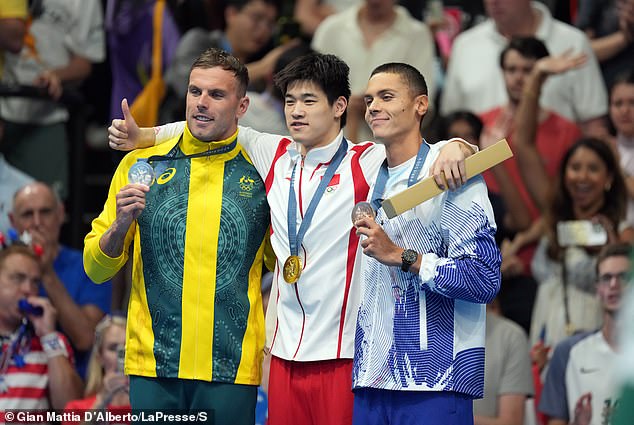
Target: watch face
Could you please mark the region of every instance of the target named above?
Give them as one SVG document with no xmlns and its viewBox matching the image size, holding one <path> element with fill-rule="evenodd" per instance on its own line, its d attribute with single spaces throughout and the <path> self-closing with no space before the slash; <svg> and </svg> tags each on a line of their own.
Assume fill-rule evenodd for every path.
<svg viewBox="0 0 634 425">
<path fill-rule="evenodd" d="M 416 260 L 418 256 L 418 255 L 415 251 L 411 250 L 408 249 L 403 252 L 402 257 L 403 262 L 409 264 L 409 265 L 413 264 Z"/>
</svg>

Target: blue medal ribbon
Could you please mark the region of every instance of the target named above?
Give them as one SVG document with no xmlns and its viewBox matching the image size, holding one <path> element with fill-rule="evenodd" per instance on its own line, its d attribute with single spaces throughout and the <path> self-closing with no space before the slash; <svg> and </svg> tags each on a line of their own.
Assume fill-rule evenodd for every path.
<svg viewBox="0 0 634 425">
<path fill-rule="evenodd" d="M 388 169 L 387 158 L 381 165 L 374 187 L 371 199 L 371 204 L 376 212 L 380 209 L 382 205 L 385 188 L 389 175 Z M 430 148 L 426 141 L 423 139 L 418 151 L 413 168 L 408 178 L 408 188 L 418 181 L 420 172 L 423 166 Z"/>
<path fill-rule="evenodd" d="M 347 140 L 343 137 L 338 149 L 327 168 L 325 173 L 312 198 L 306 211 L 298 232 L 296 227 L 297 213 L 297 202 L 294 187 L 294 181 L 296 166 L 293 167 L 290 182 L 287 219 L 288 219 L 288 231 L 290 254 L 297 256 L 304 236 L 309 227 L 318 204 L 324 193 L 328 185 L 345 156 L 347 152 Z"/>
</svg>

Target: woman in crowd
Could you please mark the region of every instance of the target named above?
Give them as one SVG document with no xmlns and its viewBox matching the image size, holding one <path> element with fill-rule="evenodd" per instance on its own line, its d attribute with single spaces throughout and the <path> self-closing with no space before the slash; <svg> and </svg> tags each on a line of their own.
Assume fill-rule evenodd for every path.
<svg viewBox="0 0 634 425">
<path fill-rule="evenodd" d="M 553 346 L 566 337 L 583 330 L 593 330 L 601 325 L 601 310 L 594 293 L 596 253 L 602 244 L 628 240 L 633 228 L 623 225 L 626 206 L 626 189 L 624 180 L 615 156 L 607 143 L 593 138 L 581 138 L 569 149 L 563 159 L 555 189 L 545 213 L 545 234 L 540 242 L 532 262 L 533 274 L 539 284 L 531 325 L 531 344 L 542 342 L 546 347 Z M 585 221 L 597 236 L 605 235 L 604 240 L 598 246 L 596 241 L 578 241 L 572 244 L 565 243 L 566 223 L 570 221 Z M 539 178 L 533 177 L 532 184 L 538 183 Z M 536 168 L 535 175 L 545 175 Z"/>
<path fill-rule="evenodd" d="M 106 315 L 96 327 L 95 336 L 95 341 L 88 366 L 86 387 L 84 399 L 70 401 L 65 407 L 66 411 L 82 412 L 86 410 L 107 410 L 121 414 L 130 413 L 129 391 L 128 378 L 123 374 L 122 362 L 124 353 L 126 321 L 125 317 L 114 315 Z M 64 425 L 77 423 L 79 422 L 64 422 Z"/>
</svg>

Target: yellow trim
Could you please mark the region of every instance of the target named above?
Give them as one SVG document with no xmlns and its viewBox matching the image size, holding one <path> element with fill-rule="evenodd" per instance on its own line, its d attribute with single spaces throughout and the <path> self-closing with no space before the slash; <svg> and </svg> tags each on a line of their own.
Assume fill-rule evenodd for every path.
<svg viewBox="0 0 634 425">
<path fill-rule="evenodd" d="M 187 125 L 185 125 L 183 136 L 183 140 L 180 147 L 184 154 L 189 155 L 204 152 L 208 150 L 212 150 L 229 144 L 237 138 L 238 133 L 237 129 L 231 136 L 226 139 L 218 141 L 206 142 L 199 140 L 192 135 Z M 217 157 L 223 158 L 225 154 L 222 154 Z M 236 150 L 235 148 L 232 152 Z M 237 146 L 238 150 L 239 146 Z"/>
<path fill-rule="evenodd" d="M 185 243 L 185 251 L 189 254 L 185 257 L 183 283 L 182 310 L 182 336 L 179 372 L 179 377 L 212 381 L 212 364 L 217 255 L 217 251 L 222 203 L 222 192 L 223 182 L 225 161 L 214 157 L 203 157 L 191 159 L 191 169 Z M 186 335 L 185 330 L 191 333 Z"/>
<path fill-rule="evenodd" d="M 151 316 L 149 310 L 143 272 L 143 265 L 141 253 L 140 238 L 136 237 L 134 241 L 134 250 L 133 255 L 134 259 L 132 281 L 135 283 L 132 285 L 128 310 L 126 336 L 126 365 L 125 372 L 129 374 L 152 377 L 156 377 L 156 360 L 153 350 L 155 337 L 153 333 Z"/>
<path fill-rule="evenodd" d="M 26 0 L 2 0 L 2 6 L 0 6 L 0 19 L 6 19 L 15 18 L 27 20 L 28 16 L 28 5 Z"/>
<path fill-rule="evenodd" d="M 262 376 L 262 364 L 264 355 L 263 350 L 265 339 L 264 316 L 261 293 L 262 262 L 256 260 L 262 257 L 267 242 L 263 242 L 259 248 L 252 266 L 249 273 L 249 278 L 248 297 L 250 306 L 246 330 L 242 343 L 242 353 L 235 381 L 236 384 L 260 384 Z"/>
</svg>

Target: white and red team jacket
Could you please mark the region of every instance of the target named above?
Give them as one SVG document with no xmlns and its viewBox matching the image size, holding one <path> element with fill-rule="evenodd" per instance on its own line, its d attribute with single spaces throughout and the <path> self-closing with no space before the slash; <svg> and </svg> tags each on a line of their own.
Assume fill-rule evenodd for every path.
<svg viewBox="0 0 634 425">
<path fill-rule="evenodd" d="M 359 305 L 360 285 L 353 275 L 362 254 L 358 249 L 359 240 L 351 220 L 351 212 L 354 205 L 368 198 L 369 189 L 385 156 L 384 146 L 371 143 L 354 144 L 348 141 L 348 151 L 327 187 L 315 211 L 312 222 L 305 235 L 299 252 L 304 267 L 298 282 L 291 286 L 284 281 L 281 271 L 285 260 L 290 255 L 287 217 L 291 173 L 296 166 L 294 186 L 298 209 L 296 220 L 298 230 L 305 212 L 343 137 L 341 132 L 329 145 L 311 149 L 303 158 L 295 142 L 256 132 L 250 129 L 240 128 L 238 140 L 243 143 L 255 166 L 264 178 L 271 212 L 271 242 L 277 258 L 269 310 L 267 314 L 267 338 L 273 355 L 287 360 L 306 361 L 353 358 L 356 320 Z"/>
</svg>

